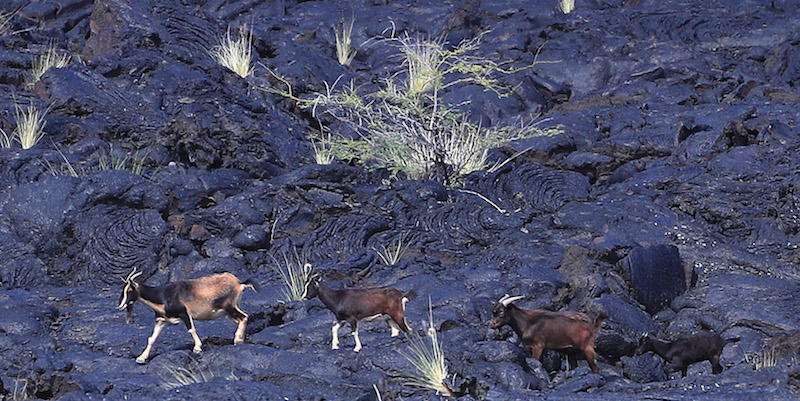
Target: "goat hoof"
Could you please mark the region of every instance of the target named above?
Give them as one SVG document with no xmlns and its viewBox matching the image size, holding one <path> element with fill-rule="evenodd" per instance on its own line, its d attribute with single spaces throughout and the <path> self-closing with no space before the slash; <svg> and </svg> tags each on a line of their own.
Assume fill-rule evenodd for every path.
<svg viewBox="0 0 800 401">
<path fill-rule="evenodd" d="M 146 359 L 144 358 L 136 358 L 136 362 L 139 364 L 144 364 L 146 363 Z"/>
<path fill-rule="evenodd" d="M 201 353 L 202 349 L 199 347 L 195 347 L 194 349 L 193 347 L 193 352 L 196 353 Z"/>
<path fill-rule="evenodd" d="M 361 348 L 359 347 L 356 348 L 355 347 L 353 351 L 357 353 L 360 352 Z"/>
</svg>

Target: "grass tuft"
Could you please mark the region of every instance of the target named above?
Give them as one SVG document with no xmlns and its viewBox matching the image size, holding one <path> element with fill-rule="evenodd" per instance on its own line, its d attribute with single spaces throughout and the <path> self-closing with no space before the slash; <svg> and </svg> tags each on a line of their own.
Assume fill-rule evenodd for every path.
<svg viewBox="0 0 800 401">
<path fill-rule="evenodd" d="M 5 132 L 1 127 L 0 130 L 0 148 L 11 148 L 12 145 L 14 140 L 14 132 L 10 135 Z"/>
<path fill-rule="evenodd" d="M 127 152 L 123 155 L 115 151 L 112 144 L 107 151 L 100 154 L 98 161 L 100 171 L 111 170 L 120 170 L 129 172 L 140 176 L 144 176 L 147 162 L 151 152 L 150 148 L 143 150 L 138 150 L 131 152 Z"/>
<path fill-rule="evenodd" d="M 10 401 L 20 401 L 32 399 L 28 391 L 28 381 L 24 379 L 18 379 L 20 378 L 14 380 L 14 387 L 8 395 Z"/>
<path fill-rule="evenodd" d="M 194 384 L 203 383 L 213 380 L 220 379 L 231 381 L 239 381 L 238 377 L 232 371 L 226 376 L 219 375 L 208 369 L 202 369 L 197 361 L 192 360 L 186 367 L 175 364 L 169 364 L 164 366 L 163 370 L 158 374 L 162 380 L 159 387 L 166 390 L 170 390 Z"/>
<path fill-rule="evenodd" d="M 340 29 L 334 28 L 336 47 L 336 53 L 338 62 L 342 65 L 348 66 L 351 63 L 357 52 L 352 46 L 352 35 L 354 20 L 351 19 L 349 22 L 342 22 L 342 25 Z"/>
<path fill-rule="evenodd" d="M 769 347 L 765 347 L 762 351 L 760 355 L 756 355 L 753 359 L 754 359 L 754 366 L 756 370 L 760 370 L 764 368 L 769 367 L 776 366 L 778 359 L 778 354 L 775 348 Z"/>
<path fill-rule="evenodd" d="M 4 35 L 9 29 L 11 24 L 11 20 L 14 15 L 14 12 L 6 12 L 0 11 L 0 36 Z"/>
<path fill-rule="evenodd" d="M 303 300 L 306 296 L 308 291 L 308 287 L 313 277 L 313 270 L 312 265 L 304 260 L 296 254 L 292 257 L 284 253 L 280 262 L 276 257 L 272 257 L 276 265 L 276 269 L 285 285 L 281 290 L 284 302 L 289 302 Z"/>
<path fill-rule="evenodd" d="M 559 0 L 559 8 L 564 14 L 568 14 L 574 10 L 575 6 L 575 0 Z"/>
<path fill-rule="evenodd" d="M 409 233 L 404 233 L 397 237 L 389 246 L 381 245 L 381 249 L 374 249 L 378 255 L 383 264 L 389 266 L 397 264 L 402 258 L 404 256 L 410 245 L 408 241 Z"/>
<path fill-rule="evenodd" d="M 156 163 L 150 163 L 152 148 L 138 149 L 129 151 L 115 148 L 113 144 L 98 149 L 89 158 L 72 162 L 57 145 L 53 144 L 59 156 L 55 161 L 45 158 L 43 162 L 48 172 L 54 176 L 63 176 L 82 177 L 99 172 L 109 170 L 120 170 L 135 174 L 154 182 L 161 167 Z"/>
<path fill-rule="evenodd" d="M 447 57 L 441 41 L 427 41 L 417 38 L 406 37 L 397 39 L 398 46 L 404 56 L 404 62 L 407 68 L 407 89 L 410 94 L 424 93 L 429 91 L 439 84 L 442 78 L 441 69 Z"/>
<path fill-rule="evenodd" d="M 29 149 L 38 143 L 43 137 L 45 133 L 43 129 L 46 124 L 45 117 L 47 110 L 43 112 L 38 110 L 34 104 L 30 103 L 28 107 L 24 108 L 15 102 L 15 115 L 17 127 L 12 135 L 20 144 L 23 149 Z"/>
<path fill-rule="evenodd" d="M 231 29 L 229 27 L 225 36 L 220 39 L 220 43 L 208 52 L 217 62 L 243 78 L 246 78 L 253 73 L 252 60 L 252 27 L 250 30 L 245 24 L 241 29 L 239 38 L 234 40 L 231 35 Z"/>
<path fill-rule="evenodd" d="M 318 137 L 313 137 L 311 140 L 315 158 L 315 163 L 319 165 L 328 165 L 333 163 L 335 159 L 335 155 L 333 147 L 334 143 L 329 133 L 327 136 L 321 135 Z"/>
<path fill-rule="evenodd" d="M 428 340 L 415 334 L 410 337 L 410 342 L 406 351 L 399 350 L 397 351 L 415 367 L 415 372 L 405 374 L 405 385 L 426 390 L 430 390 L 446 396 L 453 396 L 452 390 L 447 386 L 446 381 L 449 375 L 447 364 L 437 334 L 433 318 L 431 302 L 429 297 L 429 326 L 426 336 Z"/>
<path fill-rule="evenodd" d="M 29 84 L 31 86 L 35 85 L 50 68 L 63 68 L 70 64 L 71 58 L 68 54 L 59 54 L 59 50 L 52 44 L 47 47 L 44 53 L 40 55 L 33 61 L 32 65 L 31 78 Z"/>
</svg>

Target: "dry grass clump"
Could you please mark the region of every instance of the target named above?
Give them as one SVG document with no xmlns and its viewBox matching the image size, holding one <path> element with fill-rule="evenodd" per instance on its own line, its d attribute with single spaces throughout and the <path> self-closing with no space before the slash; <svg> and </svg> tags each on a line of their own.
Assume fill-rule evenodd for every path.
<svg viewBox="0 0 800 401">
<path fill-rule="evenodd" d="M 351 19 L 347 22 L 343 22 L 341 28 L 339 29 L 334 28 L 337 60 L 342 65 L 348 65 L 351 63 L 357 52 L 352 46 L 352 35 L 354 20 Z"/>
<path fill-rule="evenodd" d="M 168 364 L 164 366 L 162 371 L 158 373 L 162 381 L 159 385 L 162 389 L 170 390 L 194 384 L 203 383 L 216 380 L 239 381 L 238 377 L 232 371 L 227 375 L 221 375 L 207 368 L 202 368 L 197 361 L 192 360 L 187 366 L 183 366 L 176 364 Z"/>
<path fill-rule="evenodd" d="M 12 18 L 14 14 L 13 12 L 6 12 L 0 11 L 0 36 L 4 35 L 9 29 L 11 24 L 10 23 Z"/>
<path fill-rule="evenodd" d="M 559 0 L 559 8 L 564 14 L 568 14 L 574 10 L 575 6 L 575 0 Z"/>
<path fill-rule="evenodd" d="M 308 287 L 314 277 L 312 265 L 296 254 L 290 256 L 285 253 L 281 255 L 281 261 L 277 258 L 273 257 L 279 275 L 284 284 L 284 288 L 281 289 L 281 293 L 285 302 L 289 302 L 303 300 L 306 296 L 308 292 Z"/>
<path fill-rule="evenodd" d="M 42 111 L 38 110 L 34 104 L 30 103 L 27 108 L 24 108 L 15 101 L 15 109 L 16 129 L 12 132 L 11 137 L 19 143 L 23 149 L 29 149 L 38 143 L 42 139 L 45 134 L 44 129 L 46 122 L 44 118 L 48 110 Z M 3 133 L 3 142 L 8 142 L 8 136 Z"/>
<path fill-rule="evenodd" d="M 0 130 L 0 148 L 11 148 L 13 141 L 14 136 L 12 131 L 12 135 L 7 134 L 1 127 Z"/>
<path fill-rule="evenodd" d="M 398 352 L 414 366 L 415 371 L 404 375 L 404 384 L 413 387 L 433 391 L 437 394 L 448 396 L 454 395 L 446 383 L 449 376 L 447 364 L 435 327 L 432 312 L 432 306 L 429 298 L 429 327 L 427 331 L 426 339 L 417 335 L 411 335 L 410 343 L 405 351 L 399 349 Z"/>
<path fill-rule="evenodd" d="M 120 170 L 135 174 L 152 181 L 156 179 L 160 166 L 155 163 L 151 163 L 151 148 L 131 150 L 118 149 L 112 144 L 107 148 L 100 148 L 85 160 L 73 162 L 55 145 L 57 152 L 60 157 L 59 160 L 54 161 L 46 158 L 43 160 L 49 173 L 54 176 L 68 175 L 74 177 L 82 177 L 102 171 L 111 170 Z"/>
<path fill-rule="evenodd" d="M 217 62 L 243 78 L 247 77 L 253 73 L 252 60 L 252 30 L 245 25 L 241 29 L 238 39 L 233 39 L 231 35 L 231 29 L 229 27 L 225 36 L 220 39 L 220 44 L 209 50 L 209 53 Z"/>
<path fill-rule="evenodd" d="M 410 245 L 408 241 L 409 232 L 408 234 L 407 232 L 402 234 L 390 243 L 388 247 L 382 244 L 381 243 L 380 249 L 374 249 L 377 253 L 382 263 L 389 266 L 397 264 L 400 261 L 407 251 Z"/>
<path fill-rule="evenodd" d="M 51 44 L 47 48 L 44 53 L 38 56 L 32 63 L 31 77 L 29 83 L 30 87 L 37 83 L 46 72 L 51 68 L 63 68 L 70 64 L 71 58 L 68 54 L 64 54 L 59 52 L 55 45 Z"/>
</svg>

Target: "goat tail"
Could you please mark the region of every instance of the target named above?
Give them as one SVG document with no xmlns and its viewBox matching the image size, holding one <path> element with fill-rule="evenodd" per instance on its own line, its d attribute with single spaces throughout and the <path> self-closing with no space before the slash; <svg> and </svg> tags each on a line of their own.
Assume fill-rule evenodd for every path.
<svg viewBox="0 0 800 401">
<path fill-rule="evenodd" d="M 416 296 L 416 294 L 413 289 L 403 294 L 403 297 L 409 300 L 411 300 L 415 298 Z"/>
<path fill-rule="evenodd" d="M 257 282 L 256 282 L 252 279 L 248 279 L 240 283 L 241 287 L 242 285 L 242 290 L 247 289 L 245 288 L 250 288 L 257 292 L 259 291 L 260 287 Z"/>
<path fill-rule="evenodd" d="M 725 344 L 741 341 L 741 337 L 739 336 L 736 337 L 728 338 L 724 340 Z"/>
<path fill-rule="evenodd" d="M 608 317 L 607 313 L 603 311 L 599 311 L 595 317 L 594 323 L 594 327 L 595 331 L 599 330 L 604 320 Z"/>
</svg>

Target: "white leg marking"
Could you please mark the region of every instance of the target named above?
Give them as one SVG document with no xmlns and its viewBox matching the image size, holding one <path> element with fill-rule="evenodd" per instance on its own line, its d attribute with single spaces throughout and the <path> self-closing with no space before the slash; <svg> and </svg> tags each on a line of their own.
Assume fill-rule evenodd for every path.
<svg viewBox="0 0 800 401">
<path fill-rule="evenodd" d="M 234 344 L 241 344 L 244 340 L 245 327 L 248 321 L 248 315 L 243 312 L 236 306 L 236 310 L 244 315 L 244 318 L 238 322 L 238 326 L 234 338 Z"/>
<path fill-rule="evenodd" d="M 194 353 L 200 353 L 202 350 L 202 343 L 199 337 L 196 333 L 195 325 L 191 316 L 189 316 L 189 318 L 191 329 L 189 329 L 189 333 L 190 333 L 194 341 L 194 345 L 193 350 Z"/>
<path fill-rule="evenodd" d="M 400 331 L 400 327 L 399 326 L 393 319 L 389 319 L 388 322 L 389 326 L 391 329 L 391 337 L 395 337 L 399 335 Z"/>
<path fill-rule="evenodd" d="M 163 320 L 157 320 L 155 325 L 153 331 L 152 335 L 148 339 L 148 343 L 145 349 L 140 356 L 136 358 L 136 362 L 142 364 L 146 363 L 148 357 L 152 347 L 154 343 L 160 334 L 163 329 L 168 323 L 167 321 Z"/>
<path fill-rule="evenodd" d="M 337 321 L 338 322 L 335 322 L 332 328 L 332 349 L 339 349 L 339 346 L 338 331 L 341 326 L 341 322 Z"/>
<path fill-rule="evenodd" d="M 355 343 L 354 352 L 358 352 L 361 350 L 362 346 L 359 336 L 358 332 L 358 328 L 356 326 L 356 330 L 353 331 L 353 335 L 355 340 Z"/>
<path fill-rule="evenodd" d="M 406 309 L 405 307 L 406 303 L 410 300 L 406 297 L 403 297 L 401 301 L 402 301 L 402 309 L 404 313 L 403 314 L 403 322 L 407 328 L 408 327 L 410 329 L 409 323 L 408 325 L 405 315 L 405 311 Z"/>
</svg>

